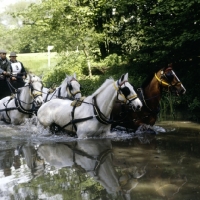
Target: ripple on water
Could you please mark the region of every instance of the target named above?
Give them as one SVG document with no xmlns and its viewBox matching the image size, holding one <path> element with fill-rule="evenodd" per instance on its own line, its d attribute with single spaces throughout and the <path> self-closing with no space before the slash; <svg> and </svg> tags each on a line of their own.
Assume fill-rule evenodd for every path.
<svg viewBox="0 0 200 200">
<path fill-rule="evenodd" d="M 27 118 L 24 123 L 18 126 L 10 125 L 3 123 L 5 122 L 0 122 L 1 131 L 0 133 L 0 137 L 12 137 L 12 139 L 17 140 L 34 141 L 38 142 L 39 141 L 64 141 L 69 142 L 77 140 L 77 138 L 71 136 L 65 133 L 59 133 L 58 135 L 50 133 L 48 129 L 45 129 L 37 125 L 37 118 L 38 117 L 34 116 L 31 118 Z M 112 130 L 109 134 L 105 135 L 102 135 L 101 138 L 106 138 L 111 139 L 117 141 L 130 139 L 137 138 L 143 143 L 149 143 L 155 136 L 156 135 L 160 133 L 165 133 L 174 131 L 177 130 L 173 127 L 168 126 L 166 129 L 161 126 L 156 125 L 152 127 L 153 126 L 146 126 L 142 125 L 144 126 L 139 127 L 137 131 L 135 133 L 133 130 L 124 128 L 122 127 L 118 127 Z M 87 139 L 89 138 L 84 138 Z M 92 138 L 95 139 L 97 138 Z"/>
</svg>

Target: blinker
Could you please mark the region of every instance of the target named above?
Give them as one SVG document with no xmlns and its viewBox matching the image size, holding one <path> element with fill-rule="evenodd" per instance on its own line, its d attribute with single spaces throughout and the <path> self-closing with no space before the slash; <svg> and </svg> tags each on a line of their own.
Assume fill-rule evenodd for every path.
<svg viewBox="0 0 200 200">
<path fill-rule="evenodd" d="M 120 90 L 123 94 L 126 98 L 130 93 L 130 91 L 128 87 L 122 87 L 124 88 L 120 88 Z"/>
</svg>

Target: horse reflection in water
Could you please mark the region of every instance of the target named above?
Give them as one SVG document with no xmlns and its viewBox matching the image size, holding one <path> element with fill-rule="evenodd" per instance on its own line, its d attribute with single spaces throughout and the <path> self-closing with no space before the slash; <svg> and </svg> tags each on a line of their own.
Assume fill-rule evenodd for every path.
<svg viewBox="0 0 200 200">
<path fill-rule="evenodd" d="M 136 112 L 120 102 L 116 102 L 113 107 L 112 114 L 111 112 L 111 117 L 116 123 L 112 124 L 112 128 L 119 126 L 135 130 L 137 130 L 139 127 L 145 130 L 145 125 L 149 125 L 153 126 L 157 119 L 160 109 L 159 105 L 163 91 L 174 94 L 178 96 L 182 94 L 185 94 L 186 90 L 182 83 L 176 75 L 172 68 L 171 64 L 153 73 L 143 82 L 142 87 L 137 89 L 138 96 L 143 104 L 141 111 Z"/>
<path fill-rule="evenodd" d="M 73 106 L 71 100 L 66 100 L 56 99 L 49 101 L 41 106 L 38 112 L 38 128 L 47 128 L 47 129 L 55 127 L 61 130 L 65 130 L 72 133 L 76 134 L 80 138 L 92 137 L 104 135 L 110 132 L 110 127 L 112 122 L 110 120 L 110 114 L 112 110 L 114 103 L 117 99 L 133 107 L 138 110 L 140 110 L 142 106 L 141 102 L 138 98 L 136 93 L 132 85 L 128 81 L 128 72 L 127 74 L 122 75 L 120 79 L 116 81 L 112 79 L 108 79 L 103 83 L 101 87 L 96 90 L 93 94 L 87 97 L 82 101 L 80 106 Z"/>
<path fill-rule="evenodd" d="M 34 179 L 45 174 L 45 176 L 39 178 L 44 181 L 47 186 L 55 184 L 52 180 L 56 182 L 55 189 L 61 184 L 63 189 L 67 194 L 73 190 L 78 190 L 77 193 L 92 195 L 91 192 L 96 192 L 94 189 L 99 183 L 104 188 L 101 190 L 102 200 L 104 195 L 111 195 L 115 199 L 134 199 L 134 194 L 141 199 L 147 199 L 147 193 L 151 193 L 156 198 L 149 198 L 152 199 L 157 199 L 159 195 L 166 199 L 174 199 L 187 182 L 187 169 L 178 163 L 177 161 L 176 153 L 173 160 L 171 160 L 171 151 L 166 154 L 166 152 L 162 153 L 163 143 L 159 144 L 156 140 L 152 140 L 152 142 L 147 145 L 142 144 L 136 139 L 131 141 L 131 147 L 129 141 L 125 142 L 126 148 L 122 145 L 119 146 L 107 139 L 95 140 L 90 139 L 86 140 L 78 140 L 73 142 L 63 143 L 40 144 L 34 147 L 32 146 L 21 146 L 21 152 L 25 159 L 27 164 L 31 170 Z M 168 145 L 168 140 L 166 140 L 166 144 Z M 99 186 L 97 191 L 100 192 Z M 142 181 L 137 181 L 142 179 Z M 47 180 L 51 182 L 50 184 Z"/>
<path fill-rule="evenodd" d="M 135 171 L 135 168 L 128 168 L 127 170 L 123 169 L 123 175 L 118 175 L 118 174 L 113 164 L 112 146 L 110 140 L 81 140 L 74 143 L 67 143 L 47 145 L 44 144 L 38 147 L 38 155 L 45 160 L 45 162 L 57 168 L 69 167 L 77 169 L 83 171 L 92 177 L 104 187 L 109 194 L 118 195 L 122 196 L 126 199 L 130 199 L 130 194 L 131 190 L 135 188 L 138 183 L 137 178 L 141 178 L 145 173 L 145 171 Z"/>
<path fill-rule="evenodd" d="M 20 153 L 25 160 L 28 167 L 30 168 L 32 176 L 35 178 L 39 176 L 43 175 L 45 169 L 45 165 L 44 160 L 39 157 L 37 153 L 37 148 L 35 146 L 29 145 L 25 145 L 20 147 Z"/>
<path fill-rule="evenodd" d="M 52 92 L 52 90 L 47 88 L 43 88 L 43 98 L 44 102 L 46 102 L 56 98 L 65 99 L 80 99 L 81 97 L 81 90 L 80 92 L 81 87 L 79 83 L 76 78 L 76 74 L 74 73 L 72 76 L 66 75 L 66 77 L 63 81 L 61 85 L 54 90 Z"/>
</svg>

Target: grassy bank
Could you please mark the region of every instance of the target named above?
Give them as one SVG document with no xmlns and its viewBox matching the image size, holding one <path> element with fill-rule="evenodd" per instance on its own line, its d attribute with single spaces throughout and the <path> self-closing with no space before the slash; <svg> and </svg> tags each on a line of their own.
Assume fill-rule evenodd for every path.
<svg viewBox="0 0 200 200">
<path fill-rule="evenodd" d="M 31 72 L 39 76 L 43 74 L 45 72 L 49 70 L 48 63 L 48 56 L 47 52 L 45 53 L 34 53 L 18 54 L 18 55 L 17 59 L 23 63 L 25 67 L 28 72 Z M 58 62 L 59 60 L 59 56 L 58 54 L 53 52 L 53 53 L 50 54 L 50 66 L 51 68 L 55 66 Z"/>
</svg>

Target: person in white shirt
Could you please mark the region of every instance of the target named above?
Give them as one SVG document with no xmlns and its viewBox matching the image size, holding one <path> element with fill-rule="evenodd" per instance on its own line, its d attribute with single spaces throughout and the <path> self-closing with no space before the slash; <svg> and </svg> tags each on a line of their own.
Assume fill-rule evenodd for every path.
<svg viewBox="0 0 200 200">
<path fill-rule="evenodd" d="M 17 56 L 15 52 L 11 52 L 9 58 L 10 56 L 11 68 L 12 80 L 21 80 L 25 79 L 27 74 L 25 69 L 22 63 L 23 62 L 18 61 L 16 58 Z"/>
</svg>

